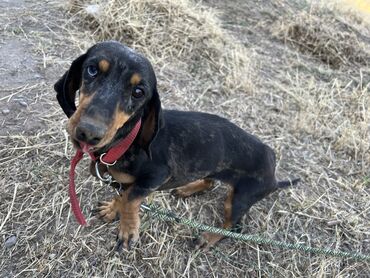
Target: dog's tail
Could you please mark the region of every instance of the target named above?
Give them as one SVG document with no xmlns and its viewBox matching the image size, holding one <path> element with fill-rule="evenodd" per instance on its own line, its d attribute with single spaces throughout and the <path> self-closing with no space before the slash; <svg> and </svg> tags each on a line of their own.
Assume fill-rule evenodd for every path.
<svg viewBox="0 0 370 278">
<path fill-rule="evenodd" d="M 300 178 L 295 178 L 291 180 L 287 180 L 279 181 L 277 183 L 277 187 L 280 188 L 284 188 L 289 186 L 296 185 L 300 180 Z"/>
</svg>

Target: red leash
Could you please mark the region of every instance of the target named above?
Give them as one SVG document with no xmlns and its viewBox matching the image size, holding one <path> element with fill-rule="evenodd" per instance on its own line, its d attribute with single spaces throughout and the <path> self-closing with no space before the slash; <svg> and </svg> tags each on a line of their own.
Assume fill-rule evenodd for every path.
<svg viewBox="0 0 370 278">
<path fill-rule="evenodd" d="M 69 193 L 70 201 L 73 213 L 74 213 L 75 217 L 80 225 L 86 225 L 86 221 L 79 205 L 76 192 L 75 189 L 75 170 L 76 166 L 78 163 L 82 158 L 84 153 L 80 150 L 78 149 L 76 153 L 71 162 L 71 164 L 69 176 Z"/>
<path fill-rule="evenodd" d="M 101 163 L 108 165 L 113 165 L 129 148 L 132 144 L 136 137 L 140 129 L 141 125 L 141 119 L 139 119 L 135 126 L 125 138 L 120 141 L 117 145 L 111 148 L 108 152 L 101 155 L 100 158 Z M 71 162 L 69 177 L 69 194 L 71 206 L 76 219 L 80 225 L 85 225 L 87 224 L 78 202 L 77 195 L 75 189 L 75 169 L 80 160 L 83 158 L 84 153 L 82 150 L 78 149 L 76 153 Z M 93 161 L 98 160 L 92 153 L 88 153 Z"/>
</svg>

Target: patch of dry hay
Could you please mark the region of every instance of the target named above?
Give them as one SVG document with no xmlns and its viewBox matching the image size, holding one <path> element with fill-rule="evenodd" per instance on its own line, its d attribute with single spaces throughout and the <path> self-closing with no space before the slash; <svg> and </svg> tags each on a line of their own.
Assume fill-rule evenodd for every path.
<svg viewBox="0 0 370 278">
<path fill-rule="evenodd" d="M 368 93 L 368 87 L 363 88 L 359 87 L 343 90 L 338 83 L 334 81 L 331 88 L 321 87 L 312 82 L 302 89 L 293 90 L 299 107 L 299 112 L 296 117 L 295 127 L 294 125 L 292 132 L 303 132 L 311 135 L 315 138 L 324 140 L 328 144 L 328 148 L 333 150 L 337 155 L 344 153 L 349 156 L 352 160 L 361 162 L 362 173 L 366 174 L 367 170 L 370 166 L 370 144 L 369 140 L 370 136 L 370 109 L 370 96 Z"/>
<path fill-rule="evenodd" d="M 304 11 L 297 15 L 295 14 L 281 17 L 270 30 L 273 36 L 285 42 L 287 46 L 308 57 L 298 62 L 292 61 L 292 65 L 301 63 L 301 69 L 295 78 L 288 81 L 295 85 L 285 91 L 294 98 L 298 107 L 298 113 L 295 117 L 295 123 L 291 132 L 303 132 L 325 142 L 330 151 L 335 151 L 337 155 L 344 154 L 354 161 L 358 161 L 361 166 L 361 173 L 367 175 L 367 170 L 370 166 L 370 96 L 369 92 L 370 78 L 368 67 L 370 63 L 370 54 L 368 30 L 355 23 L 355 21 L 351 16 L 330 10 L 325 6 L 312 5 L 310 11 Z M 303 62 L 311 57 L 324 63 L 321 68 L 316 64 Z M 310 72 L 305 74 L 305 70 L 313 72 L 318 70 L 319 74 L 315 79 Z M 324 82 L 323 76 L 330 74 L 329 82 Z"/>
<path fill-rule="evenodd" d="M 307 12 L 303 12 L 294 18 L 283 18 L 274 29 L 275 36 L 294 47 L 303 53 L 311 55 L 319 59 L 326 64 L 330 65 L 332 68 L 337 69 L 343 66 L 355 63 L 363 65 L 368 65 L 369 61 L 369 52 L 367 52 L 363 42 L 359 40 L 352 27 L 346 24 L 335 17 L 317 13 L 308 14 Z"/>
<path fill-rule="evenodd" d="M 84 25 L 89 27 L 93 32 L 95 38 L 100 41 L 115 39 L 136 49 L 144 54 L 158 67 L 171 63 L 175 67 L 183 67 L 188 74 L 195 78 L 206 80 L 213 88 L 218 87 L 227 92 L 235 90 L 251 90 L 250 79 L 250 63 L 246 49 L 232 38 L 221 28 L 221 24 L 214 11 L 201 5 L 188 0 L 133 0 L 125 1 L 121 0 L 99 1 L 88 4 L 84 1 L 74 0 L 71 4 L 71 11 L 80 17 Z"/>
</svg>

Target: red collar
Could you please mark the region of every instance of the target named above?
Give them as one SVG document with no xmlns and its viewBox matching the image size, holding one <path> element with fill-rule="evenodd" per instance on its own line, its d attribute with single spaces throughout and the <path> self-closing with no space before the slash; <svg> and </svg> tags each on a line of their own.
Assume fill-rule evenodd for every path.
<svg viewBox="0 0 370 278">
<path fill-rule="evenodd" d="M 105 164 L 109 166 L 114 165 L 119 158 L 127 151 L 132 144 L 136 137 L 140 129 L 141 125 L 141 120 L 140 118 L 134 127 L 126 137 L 122 139 L 119 143 L 110 149 L 99 157 L 101 163 Z M 72 210 L 76 218 L 80 225 L 86 225 L 86 221 L 79 205 L 75 189 L 75 169 L 80 160 L 82 159 L 86 148 L 83 148 L 84 150 L 77 149 L 76 153 L 71 162 L 69 177 L 69 194 Z M 93 153 L 87 152 L 93 161 L 98 159 Z"/>
</svg>

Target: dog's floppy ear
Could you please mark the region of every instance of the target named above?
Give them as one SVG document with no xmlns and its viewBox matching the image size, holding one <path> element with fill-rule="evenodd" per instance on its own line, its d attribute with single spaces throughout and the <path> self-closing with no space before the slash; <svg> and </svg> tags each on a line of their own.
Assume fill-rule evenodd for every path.
<svg viewBox="0 0 370 278">
<path fill-rule="evenodd" d="M 151 158 L 151 151 L 150 149 L 152 141 L 153 141 L 161 128 L 163 127 L 164 123 L 159 95 L 156 88 L 153 91 L 152 97 L 148 103 L 145 112 L 143 120 L 141 136 L 140 141 L 142 145 L 146 151 L 149 157 Z"/>
<path fill-rule="evenodd" d="M 86 57 L 86 54 L 83 54 L 73 61 L 69 70 L 55 83 L 54 88 L 57 93 L 57 99 L 61 107 L 68 118 L 72 116 L 72 114 L 76 111 L 75 100 L 76 91 L 80 88 L 81 84 L 82 72 L 82 65 Z"/>
</svg>

